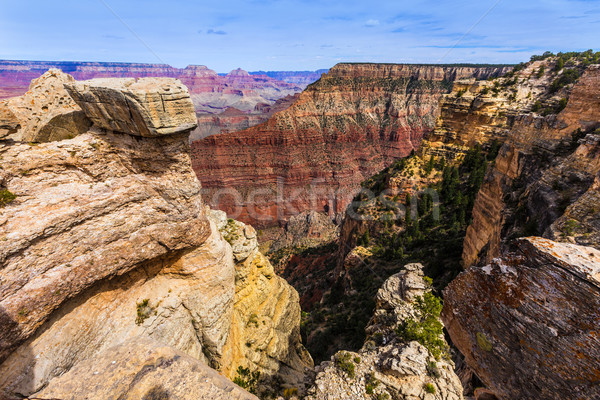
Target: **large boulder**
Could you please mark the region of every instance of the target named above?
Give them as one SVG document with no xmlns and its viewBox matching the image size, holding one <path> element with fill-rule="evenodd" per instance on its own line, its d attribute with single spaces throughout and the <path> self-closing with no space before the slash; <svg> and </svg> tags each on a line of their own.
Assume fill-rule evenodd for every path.
<svg viewBox="0 0 600 400">
<path fill-rule="evenodd" d="M 465 357 L 467 364 L 498 397 L 504 399 L 563 399 L 568 398 L 587 399 L 600 398 L 600 336 L 597 331 L 600 324 L 600 252 L 593 248 L 533 237 L 516 240 L 513 250 L 507 252 L 484 267 L 472 267 L 460 274 L 445 290 L 445 301 L 442 317 L 453 342 Z"/>
<path fill-rule="evenodd" d="M 193 104 L 186 87 L 178 80 L 170 78 L 122 78 L 118 79 L 108 78 L 100 78 L 86 81 L 73 82 L 65 84 L 65 88 L 89 118 L 96 126 L 109 130 L 126 133 L 137 136 L 152 137 L 172 134 L 178 132 L 190 131 L 198 126 Z"/>
</svg>

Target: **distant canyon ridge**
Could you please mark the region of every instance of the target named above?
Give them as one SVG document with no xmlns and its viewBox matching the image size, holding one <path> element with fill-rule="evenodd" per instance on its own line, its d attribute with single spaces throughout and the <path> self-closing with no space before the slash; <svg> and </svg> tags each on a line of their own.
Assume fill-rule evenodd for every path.
<svg viewBox="0 0 600 400">
<path fill-rule="evenodd" d="M 295 99 L 294 95 L 300 92 L 309 84 L 317 80 L 327 70 L 309 71 L 264 71 L 248 72 L 238 68 L 226 74 L 220 74 L 202 65 L 190 65 L 184 68 L 177 68 L 164 64 L 122 63 L 103 62 L 21 61 L 5 60 L 0 62 L 0 99 L 23 95 L 28 90 L 30 82 L 52 68 L 57 68 L 79 80 L 96 78 L 155 77 L 168 77 L 180 79 L 188 88 L 197 114 L 199 127 L 190 134 L 190 140 L 200 139 L 209 135 L 245 129 L 265 121 L 275 112 L 287 108 Z"/>
</svg>

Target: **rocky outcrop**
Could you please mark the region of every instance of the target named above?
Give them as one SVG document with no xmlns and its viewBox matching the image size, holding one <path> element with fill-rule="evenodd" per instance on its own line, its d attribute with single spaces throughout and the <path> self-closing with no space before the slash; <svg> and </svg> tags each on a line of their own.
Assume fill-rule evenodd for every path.
<svg viewBox="0 0 600 400">
<path fill-rule="evenodd" d="M 179 82 L 169 78 L 145 78 L 137 79 L 97 79 L 66 84 L 65 87 L 71 96 L 83 110 L 96 127 L 137 136 L 152 137 L 189 131 L 197 127 L 196 119 L 193 105 L 186 87 Z"/>
<path fill-rule="evenodd" d="M 314 386 L 309 389 L 307 399 L 370 399 L 376 396 L 380 398 L 403 399 L 462 399 L 462 387 L 458 378 L 455 374 L 453 363 L 444 358 L 436 359 L 427 347 L 416 341 L 405 340 L 396 334 L 396 329 L 408 320 L 419 314 L 415 305 L 429 289 L 423 278 L 422 264 L 408 264 L 401 273 L 389 277 L 377 294 L 377 303 L 376 310 L 367 330 L 370 337 L 359 352 L 338 352 L 330 361 L 324 362 L 316 369 L 317 374 Z"/>
<path fill-rule="evenodd" d="M 27 92 L 22 96 L 9 99 L 0 103 L 0 137 L 8 137 L 15 140 L 30 142 L 46 142 L 72 138 L 88 130 L 92 124 L 65 89 L 63 85 L 74 82 L 73 77 L 56 69 L 51 69 L 38 78 L 32 81 Z"/>
<path fill-rule="evenodd" d="M 143 337 L 136 337 L 122 344 L 106 350 L 96 355 L 91 359 L 82 362 L 65 374 L 54 380 L 35 397 L 45 398 L 57 398 L 66 400 L 87 399 L 93 400 L 120 399 L 168 399 L 172 398 L 183 399 L 225 399 L 246 400 L 257 399 L 198 360 L 186 354 Z"/>
<path fill-rule="evenodd" d="M 270 252 L 277 251 L 283 248 L 290 247 L 302 248 L 311 247 L 317 247 L 323 244 L 329 243 L 337 239 L 339 235 L 338 228 L 328 215 L 311 211 L 307 211 L 292 217 L 269 248 Z"/>
<path fill-rule="evenodd" d="M 97 81 L 69 85 L 69 89 L 96 126 L 74 138 L 40 144 L 4 141 L 0 150 L 3 161 L 0 171 L 0 326 L 0 398 L 27 397 L 47 386 L 67 395 L 70 391 L 69 379 L 87 379 L 89 360 L 134 348 L 124 342 L 135 337 L 148 337 L 173 349 L 155 348 L 153 355 L 138 354 L 122 369 L 163 378 L 168 371 L 148 371 L 143 360 L 166 360 L 157 369 L 173 364 L 171 385 L 178 383 L 184 366 L 206 370 L 201 361 L 232 376 L 233 361 L 242 364 L 246 359 L 231 357 L 249 336 L 237 334 L 240 309 L 237 276 L 251 273 L 238 271 L 241 250 L 227 243 L 201 201 L 201 187 L 190 165 L 188 135 L 195 122 L 187 91 L 175 79 L 141 79 L 137 82 L 119 80 L 103 84 Z M 295 351 L 302 350 L 298 335 L 299 309 L 294 290 L 281 279 L 270 275 L 270 284 L 257 274 L 255 279 L 246 278 L 243 291 L 258 319 L 269 328 L 268 352 L 261 363 L 249 364 L 268 376 L 279 375 L 283 365 L 293 371 Z M 103 378 L 120 386 L 130 379 L 108 368 Z M 260 256 L 249 246 L 245 246 L 253 269 Z M 121 116 L 138 112 L 135 126 Z M 232 390 L 217 379 L 211 389 Z M 53 386 L 54 379 L 73 370 L 73 374 Z M 199 361 L 179 360 L 178 350 Z M 89 391 L 101 399 L 105 389 L 97 388 Z M 59 112 L 56 104 L 52 104 L 48 112 Z M 91 377 L 90 383 L 105 381 L 99 377 Z M 199 390 L 205 387 L 199 380 L 194 383 Z"/>
<path fill-rule="evenodd" d="M 442 316 L 453 342 L 464 355 L 468 364 L 491 390 L 501 399 L 562 399 L 567 398 L 588 399 L 600 397 L 598 361 L 600 345 L 597 329 L 600 318 L 600 252 L 596 249 L 534 237 L 516 240 L 513 248 L 483 267 L 471 267 L 459 275 L 446 289 L 444 295 L 445 302 Z"/>
<path fill-rule="evenodd" d="M 272 379 L 277 376 L 289 387 L 302 388 L 306 368 L 311 368 L 313 364 L 311 357 L 301 343 L 299 328 L 300 320 L 300 309 L 298 293 L 283 279 L 276 275 L 270 262 L 258 249 L 257 235 L 253 227 L 227 218 L 224 212 L 210 210 L 210 214 L 224 237 L 231 245 L 236 263 L 234 310 L 231 328 L 222 361 L 224 373 L 233 378 L 239 366 L 260 371 L 263 376 L 263 385 L 277 387 L 277 382 Z"/>
<path fill-rule="evenodd" d="M 441 95 L 448 92 L 453 80 L 473 76 L 484 77 L 495 76 L 503 72 L 505 68 L 450 67 L 374 64 L 338 64 L 317 82 L 309 86 L 289 109 L 276 114 L 265 123 L 244 131 L 211 136 L 192 144 L 192 157 L 195 171 L 207 192 L 206 198 L 211 206 L 224 210 L 232 217 L 257 225 L 274 225 L 304 210 L 327 211 L 333 213 L 343 212 L 364 179 L 387 166 L 398 158 L 406 156 L 420 145 L 422 136 L 433 128 L 438 112 L 438 101 Z"/>
</svg>

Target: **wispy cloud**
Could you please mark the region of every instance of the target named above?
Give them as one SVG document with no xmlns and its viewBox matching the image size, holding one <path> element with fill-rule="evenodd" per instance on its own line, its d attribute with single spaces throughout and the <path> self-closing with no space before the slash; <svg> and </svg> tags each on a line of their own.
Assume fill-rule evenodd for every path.
<svg viewBox="0 0 600 400">
<path fill-rule="evenodd" d="M 211 35 L 227 35 L 227 32 L 222 30 L 208 29 L 206 33 L 206 34 Z"/>
<path fill-rule="evenodd" d="M 367 27 L 373 27 L 378 26 L 380 25 L 380 21 L 376 19 L 370 19 L 366 21 L 364 25 Z"/>
</svg>

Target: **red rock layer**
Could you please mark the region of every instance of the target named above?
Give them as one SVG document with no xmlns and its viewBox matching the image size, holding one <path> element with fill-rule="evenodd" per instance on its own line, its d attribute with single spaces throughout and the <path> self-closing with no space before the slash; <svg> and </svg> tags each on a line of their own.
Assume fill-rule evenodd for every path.
<svg viewBox="0 0 600 400">
<path fill-rule="evenodd" d="M 361 181 L 382 169 L 396 159 L 407 155 L 419 146 L 422 136 L 433 128 L 438 112 L 438 102 L 441 95 L 449 91 L 454 80 L 469 77 L 485 78 L 505 72 L 505 67 L 465 67 L 377 64 L 338 64 L 318 81 L 307 88 L 290 108 L 276 114 L 265 123 L 243 131 L 211 136 L 192 144 L 193 166 L 205 190 L 205 198 L 212 206 L 226 211 L 230 216 L 252 224 L 273 225 L 305 210 L 337 212 L 343 211 L 359 187 Z"/>
</svg>

